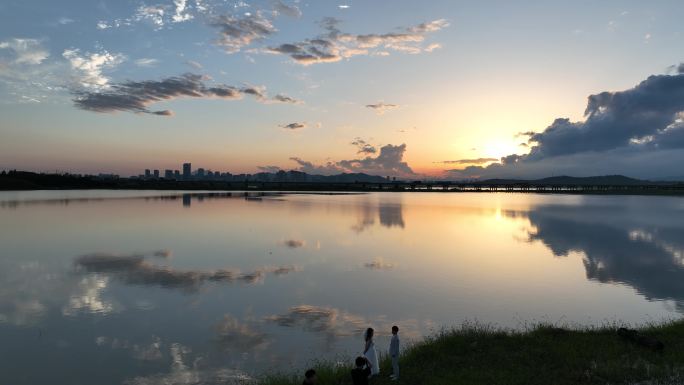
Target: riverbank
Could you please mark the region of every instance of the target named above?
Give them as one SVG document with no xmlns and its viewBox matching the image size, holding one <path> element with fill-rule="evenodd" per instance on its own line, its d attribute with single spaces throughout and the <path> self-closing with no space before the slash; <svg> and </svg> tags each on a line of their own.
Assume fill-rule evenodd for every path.
<svg viewBox="0 0 684 385">
<path fill-rule="evenodd" d="M 397 384 L 423 385 L 494 384 L 542 384 L 546 385 L 595 384 L 684 384 L 684 320 L 662 324 L 646 326 L 638 329 L 639 334 L 664 343 L 663 349 L 638 343 L 618 335 L 618 326 L 612 325 L 597 328 L 569 329 L 546 326 L 537 326 L 523 332 L 510 332 L 491 327 L 466 325 L 458 329 L 443 332 L 406 348 L 401 355 L 401 381 L 391 382 L 388 376 L 391 371 L 389 359 L 384 357 L 381 363 L 381 375 L 371 381 L 372 385 Z M 312 365 L 319 374 L 319 385 L 333 384 L 338 385 L 351 384 L 349 372 L 352 367 L 323 362 Z M 259 382 L 264 385 L 300 385 L 303 379 L 301 374 L 293 375 L 272 375 Z"/>
<path fill-rule="evenodd" d="M 445 193 L 519 193 L 591 195 L 665 195 L 684 196 L 684 182 L 658 182 L 642 181 L 621 176 L 613 176 L 578 178 L 568 177 L 555 177 L 532 181 L 520 180 L 491 180 L 464 182 L 440 181 L 396 181 L 363 174 L 341 174 L 337 176 L 310 176 L 299 179 L 277 179 L 255 176 L 234 176 L 229 179 L 205 179 L 182 180 L 159 178 L 120 178 L 112 176 L 87 176 L 64 174 L 44 174 L 12 171 L 8 173 L 0 171 L 0 191 L 88 189 L 128 190 L 201 191 L 249 191 L 272 192 L 422 192 Z"/>
</svg>

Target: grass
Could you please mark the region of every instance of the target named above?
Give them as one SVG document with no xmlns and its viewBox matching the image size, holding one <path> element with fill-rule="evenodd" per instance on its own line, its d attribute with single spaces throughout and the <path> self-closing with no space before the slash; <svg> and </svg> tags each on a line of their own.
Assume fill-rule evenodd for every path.
<svg viewBox="0 0 684 385">
<path fill-rule="evenodd" d="M 392 372 L 388 356 L 381 359 L 381 375 L 371 380 L 372 385 L 397 384 L 424 385 L 493 384 L 545 384 L 634 384 L 645 385 L 668 384 L 684 384 L 684 321 L 673 321 L 662 324 L 645 326 L 639 329 L 639 333 L 657 338 L 665 344 L 663 351 L 654 351 L 625 340 L 617 335 L 617 325 L 579 329 L 560 328 L 547 325 L 536 325 L 524 331 L 509 331 L 488 326 L 467 324 L 457 329 L 445 330 L 405 349 L 400 357 L 401 381 L 391 382 L 387 376 Z M 316 362 L 311 365 L 317 371 L 320 385 L 351 385 L 350 366 L 342 366 L 329 362 Z M 258 382 L 264 385 L 301 385 L 303 378 L 301 374 L 293 375 L 268 375 Z"/>
</svg>

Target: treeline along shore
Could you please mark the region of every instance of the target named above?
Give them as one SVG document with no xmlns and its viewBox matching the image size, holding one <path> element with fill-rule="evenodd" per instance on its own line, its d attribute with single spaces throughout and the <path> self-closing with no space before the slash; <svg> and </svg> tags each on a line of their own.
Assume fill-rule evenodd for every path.
<svg viewBox="0 0 684 385">
<path fill-rule="evenodd" d="M 684 195 L 684 182 L 672 181 L 645 181 L 622 176 L 576 177 L 554 177 L 535 180 L 510 180 L 498 179 L 479 181 L 403 181 L 362 174 L 343 174 L 332 176 L 322 176 L 297 173 L 297 178 L 286 177 L 281 179 L 275 174 L 267 178 L 264 173 L 231 180 L 179 180 L 159 178 L 152 179 L 132 178 L 120 178 L 116 176 L 100 176 L 65 174 L 49 174 L 20 171 L 2 171 L 0 175 L 0 190 L 8 191 L 15 190 L 109 189 L 122 190 L 204 190 L 211 191 L 234 190 L 275 191 L 322 191 L 355 192 L 388 191 L 395 192 L 410 191 L 433 192 L 494 192 L 591 194 Z"/>
<path fill-rule="evenodd" d="M 395 382 L 390 379 L 391 365 L 388 357 L 382 357 L 380 364 L 380 375 L 371 379 L 371 385 L 397 384 L 424 385 L 509 385 L 633 384 L 637 385 L 684 384 L 684 321 L 673 321 L 657 325 L 651 325 L 636 329 L 621 328 L 617 325 L 579 329 L 544 325 L 532 326 L 523 331 L 509 331 L 483 325 L 465 325 L 457 329 L 447 330 L 409 346 L 400 356 L 401 379 Z M 311 363 L 318 374 L 319 385 L 352 385 L 350 374 L 352 366 L 350 359 L 345 361 Z M 267 374 L 258 383 L 264 385 L 301 385 L 303 373 Z"/>
</svg>

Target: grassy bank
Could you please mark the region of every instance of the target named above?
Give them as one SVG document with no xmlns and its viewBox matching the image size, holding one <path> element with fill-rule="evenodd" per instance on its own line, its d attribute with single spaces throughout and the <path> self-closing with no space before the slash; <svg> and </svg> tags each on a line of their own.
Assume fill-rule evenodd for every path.
<svg viewBox="0 0 684 385">
<path fill-rule="evenodd" d="M 464 326 L 458 329 L 443 332 L 405 349 L 400 360 L 402 379 L 398 382 L 391 382 L 387 376 L 391 373 L 389 360 L 385 356 L 381 362 L 381 376 L 372 380 L 371 384 L 447 385 L 452 384 L 684 384 L 684 321 L 644 327 L 638 330 L 640 334 L 656 338 L 665 344 L 660 352 L 617 336 L 617 325 L 577 330 L 545 326 L 537 326 L 523 332 L 514 332 L 480 326 Z M 342 385 L 351 383 L 349 372 L 351 366 L 342 366 L 329 363 L 312 364 L 319 374 L 319 384 Z M 263 379 L 262 385 L 301 385 L 303 378 L 299 375 L 275 375 Z"/>
</svg>

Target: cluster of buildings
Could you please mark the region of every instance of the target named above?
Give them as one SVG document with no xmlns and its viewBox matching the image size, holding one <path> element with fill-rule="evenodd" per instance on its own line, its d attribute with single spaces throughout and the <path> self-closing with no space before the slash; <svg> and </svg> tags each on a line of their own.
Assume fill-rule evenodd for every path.
<svg viewBox="0 0 684 385">
<path fill-rule="evenodd" d="M 157 180 L 161 179 L 166 180 L 232 180 L 235 176 L 228 172 L 225 172 L 206 170 L 203 167 L 193 171 L 191 163 L 183 163 L 182 170 L 174 170 L 168 169 L 164 170 L 162 175 L 159 169 L 145 169 L 143 174 L 138 175 L 136 179 L 151 180 Z"/>
</svg>

